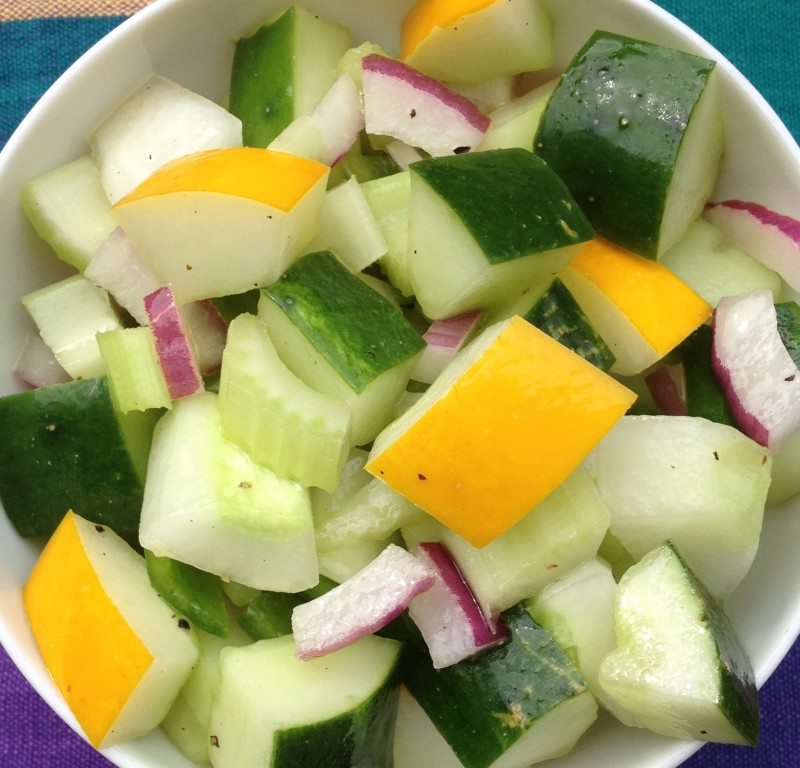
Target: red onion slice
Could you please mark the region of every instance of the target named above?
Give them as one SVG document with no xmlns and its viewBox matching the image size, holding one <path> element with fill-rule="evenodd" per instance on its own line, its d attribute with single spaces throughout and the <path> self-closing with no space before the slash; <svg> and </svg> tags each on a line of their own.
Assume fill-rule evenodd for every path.
<svg viewBox="0 0 800 768">
<path fill-rule="evenodd" d="M 393 137 L 436 156 L 450 155 L 471 150 L 481 142 L 491 123 L 491 119 L 467 99 L 451 90 L 438 81 L 397 60 L 378 54 L 369 54 L 362 59 L 363 102 L 366 129 L 368 133 Z"/>
<path fill-rule="evenodd" d="M 191 342 L 184 325 L 180 310 L 170 287 L 164 286 L 149 294 L 143 300 L 148 315 L 150 327 L 154 336 L 157 355 L 166 380 L 170 397 L 174 400 L 200 392 L 204 387 Z"/>
<path fill-rule="evenodd" d="M 703 216 L 718 228 L 728 240 L 750 256 L 776 272 L 795 290 L 800 291 L 800 221 L 769 209 L 757 203 L 739 200 L 728 200 L 707 206 Z"/>
<path fill-rule="evenodd" d="M 52 350 L 44 341 L 38 333 L 32 331 L 28 335 L 19 350 L 13 366 L 13 372 L 24 382 L 35 388 L 68 382 L 72 379 L 57 360 Z"/>
<path fill-rule="evenodd" d="M 423 338 L 427 345 L 419 359 L 412 376 L 414 380 L 431 384 L 464 345 L 476 329 L 482 314 L 480 310 L 475 310 L 452 317 L 433 321 L 427 331 L 423 334 Z"/>
<path fill-rule="evenodd" d="M 800 372 L 786 349 L 778 331 L 776 314 L 771 291 L 764 290 L 721 299 L 714 313 L 714 331 L 712 349 L 712 363 L 715 374 L 726 395 L 729 406 L 742 431 L 761 445 L 775 448 L 800 427 Z"/>
<path fill-rule="evenodd" d="M 686 384 L 683 367 L 679 364 L 666 364 L 658 367 L 645 377 L 645 382 L 656 406 L 663 415 L 676 416 L 688 416 L 686 396 Z"/>
<path fill-rule="evenodd" d="M 384 627 L 405 610 L 413 598 L 431 587 L 435 579 L 435 571 L 398 545 L 390 544 L 382 553 L 363 569 L 333 589 L 310 601 L 295 607 L 292 616 L 292 625 L 298 658 L 307 659 L 321 656 L 346 646 Z"/>
<path fill-rule="evenodd" d="M 414 599 L 409 606 L 409 615 L 418 627 L 428 646 L 434 668 L 442 668 L 456 663 L 485 649 L 503 643 L 509 635 L 502 621 L 495 622 L 494 629 L 485 618 L 472 592 L 445 546 L 437 542 L 420 543 L 415 551 L 416 556 L 436 572 L 436 580 L 431 588 Z"/>
</svg>

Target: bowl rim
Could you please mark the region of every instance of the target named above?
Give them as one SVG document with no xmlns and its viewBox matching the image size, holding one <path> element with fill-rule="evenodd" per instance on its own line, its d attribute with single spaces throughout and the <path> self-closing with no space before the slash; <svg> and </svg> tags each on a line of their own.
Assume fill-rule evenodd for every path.
<svg viewBox="0 0 800 768">
<path fill-rule="evenodd" d="M 118 25 L 90 47 L 55 80 L 17 126 L 0 152 L 0 181 L 4 177 L 9 166 L 35 134 L 41 124 L 69 91 L 78 87 L 89 74 L 96 60 L 115 56 L 114 51 L 120 42 L 129 41 L 146 29 L 172 14 L 194 5 L 207 6 L 212 0 L 155 0 Z M 620 12 L 633 11 L 645 13 L 654 19 L 657 24 L 668 26 L 671 34 L 686 42 L 688 47 L 715 59 L 726 76 L 753 106 L 758 114 L 761 125 L 770 132 L 771 137 L 792 160 L 792 167 L 786 171 L 796 183 L 795 188 L 800 190 L 800 147 L 773 108 L 745 76 L 717 49 L 678 18 L 651 0 L 607 0 L 611 5 L 619 7 Z M 32 668 L 29 650 L 19 643 L 5 613 L 0 612 L 0 642 L 16 666 L 52 709 L 79 735 L 84 736 L 60 695 L 40 667 Z M 785 627 L 781 637 L 760 660 L 756 671 L 759 687 L 769 678 L 800 636 L 800 609 L 793 621 Z M 121 768 L 141 768 L 138 755 L 125 745 L 101 751 Z M 679 765 L 703 744 L 677 742 L 671 760 L 659 763 L 660 768 Z M 550 7 L 561 0 L 545 0 Z M 400 0 L 407 6 L 411 0 Z"/>
</svg>

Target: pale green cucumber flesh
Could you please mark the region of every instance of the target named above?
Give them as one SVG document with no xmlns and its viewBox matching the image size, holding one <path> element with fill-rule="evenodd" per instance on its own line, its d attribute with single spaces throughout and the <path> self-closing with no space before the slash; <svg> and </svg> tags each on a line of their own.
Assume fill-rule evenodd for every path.
<svg viewBox="0 0 800 768">
<path fill-rule="evenodd" d="M 413 296 L 413 288 L 409 273 L 407 252 L 408 248 L 408 223 L 410 199 L 410 175 L 407 170 L 362 183 L 362 190 L 382 232 L 388 248 L 387 253 L 379 260 L 380 267 L 394 287 L 404 296 Z"/>
<path fill-rule="evenodd" d="M 555 89 L 543 115 L 534 142 L 534 149 L 564 180 L 579 204 L 583 208 L 597 233 L 637 253 L 654 258 L 678 238 L 690 220 L 698 216 L 715 177 L 721 144 L 721 131 L 714 103 L 695 113 L 713 76 L 715 63 L 688 53 L 598 30 L 573 59 Z M 669 235 L 661 231 L 665 219 L 674 216 L 668 209 L 692 197 L 682 225 L 671 221 Z M 674 178 L 680 154 L 696 156 L 693 168 L 680 168 L 686 178 Z M 702 121 L 700 136 L 693 135 L 683 146 L 693 119 Z"/>
<path fill-rule="evenodd" d="M 218 577 L 181 562 L 165 557 L 159 557 L 145 549 L 145 559 L 150 583 L 163 599 L 193 626 L 218 637 L 225 637 L 228 633 L 229 620 L 221 583 Z"/>
<path fill-rule="evenodd" d="M 106 291 L 82 275 L 74 275 L 24 295 L 20 300 L 35 322 L 42 338 L 51 349 L 57 360 L 73 379 L 101 377 L 106 373 L 96 338 L 97 334 L 122 327 L 121 323 Z"/>
<path fill-rule="evenodd" d="M 430 189 L 444 200 L 478 244 L 488 264 L 500 264 L 530 255 L 575 245 L 594 237 L 591 227 L 562 181 L 542 160 L 525 149 L 511 148 L 422 160 L 411 165 L 411 173 L 422 180 Z"/>
<path fill-rule="evenodd" d="M 439 670 L 434 670 L 424 643 L 411 626 L 405 625 L 408 641 L 401 660 L 400 672 L 401 680 L 424 710 L 466 768 L 485 768 L 493 764 L 543 718 L 565 703 L 584 695 L 590 699 L 585 682 L 548 632 L 538 625 L 523 606 L 519 605 L 502 614 L 511 636 L 505 644 Z M 590 700 L 590 709 L 597 706 Z"/>
<path fill-rule="evenodd" d="M 306 255 L 293 264 L 277 282 L 262 289 L 263 293 L 279 306 L 285 314 L 356 393 L 361 392 L 380 375 L 410 360 L 423 349 L 424 342 L 402 314 L 389 302 L 347 270 L 331 253 L 322 251 Z"/>
<path fill-rule="evenodd" d="M 25 182 L 21 192 L 20 203 L 39 236 L 51 246 L 59 258 L 82 272 L 102 242 L 116 228 L 116 222 L 110 212 L 110 203 L 102 187 L 98 171 L 90 156 L 86 155 Z"/>
<path fill-rule="evenodd" d="M 557 277 L 546 292 L 524 317 L 524 318 L 559 342 L 602 370 L 608 371 L 615 362 L 615 357 L 607 345 L 594 328 L 577 302 L 561 281 Z"/>
<path fill-rule="evenodd" d="M 430 159 L 413 164 L 411 168 L 411 196 L 408 225 L 408 268 L 414 295 L 424 314 L 431 319 L 443 319 L 466 311 L 499 305 L 510 295 L 551 280 L 574 256 L 581 243 L 594 237 L 591 228 L 561 180 L 536 156 L 523 149 L 507 149 Z"/>
<path fill-rule="evenodd" d="M 199 649 L 199 657 L 195 666 L 160 726 L 165 735 L 187 759 L 199 765 L 209 765 L 209 745 L 208 722 L 213 696 L 219 681 L 219 657 L 222 649 L 229 646 L 241 646 L 249 644 L 252 640 L 232 621 L 229 634 L 223 638 L 200 631 L 196 632 Z"/>
<path fill-rule="evenodd" d="M 309 492 L 296 483 L 277 477 L 272 471 L 254 462 L 247 453 L 222 435 L 217 398 L 213 393 L 204 392 L 176 401 L 173 408 L 160 419 L 152 442 L 139 533 L 140 544 L 160 556 L 168 556 L 230 580 L 259 589 L 295 592 L 312 587 L 318 580 Z"/>
<path fill-rule="evenodd" d="M 556 489 L 513 527 L 483 547 L 476 547 L 448 529 L 442 527 L 441 539 L 448 548 L 462 571 L 485 615 L 495 615 L 536 593 L 550 583 L 587 560 L 594 558 L 608 528 L 610 518 L 609 511 L 587 471 L 580 466 Z"/>
<path fill-rule="evenodd" d="M 229 325 L 220 376 L 219 403 L 223 434 L 249 453 L 256 462 L 263 464 L 282 477 L 296 481 L 305 487 L 315 486 L 330 490 L 334 488 L 347 454 L 350 436 L 350 413 L 346 403 L 329 395 L 314 391 L 286 368 L 274 348 L 267 327 L 256 316 L 246 313 L 236 317 Z"/>
<path fill-rule="evenodd" d="M 622 418 L 593 451 L 585 464 L 610 512 L 610 531 L 636 560 L 667 540 L 672 540 L 686 561 L 712 594 L 723 600 L 732 592 L 749 570 L 757 549 L 763 521 L 765 500 L 771 479 L 771 455 L 763 447 L 730 426 L 691 416 L 626 416 Z"/>
<path fill-rule="evenodd" d="M 64 383 L 0 398 L 0 432 L 5 436 L 0 447 L 0 495 L 6 512 L 21 537 L 49 537 L 69 509 L 98 524 L 107 526 L 125 539 L 136 535 L 142 501 L 144 474 L 155 418 L 149 414 L 120 414 L 115 410 L 109 386 L 105 377 Z"/>
<path fill-rule="evenodd" d="M 666 736 L 755 745 L 758 736 L 759 720 L 758 698 L 752 667 L 722 607 L 687 565 L 673 545 L 668 543 L 651 551 L 620 580 L 616 612 L 618 648 L 603 660 L 600 675 L 605 689 L 629 711 L 634 714 L 639 724 Z"/>
<path fill-rule="evenodd" d="M 659 258 L 660 262 L 676 274 L 712 307 L 716 307 L 720 298 L 758 290 L 770 290 L 776 298 L 782 290 L 780 277 L 772 270 L 724 239 L 723 234 L 714 225 L 702 218 L 698 218 L 690 224 L 683 236 Z"/>
<path fill-rule="evenodd" d="M 153 409 L 170 408 L 172 403 L 164 374 L 159 362 L 151 329 L 145 325 L 136 327 L 116 329 L 97 334 L 97 342 L 105 367 L 107 376 L 116 405 L 123 413 Z"/>
<path fill-rule="evenodd" d="M 348 768 L 359 765 L 387 768 L 391 766 L 391 738 L 396 710 L 396 669 L 401 645 L 392 639 L 369 636 L 322 658 L 303 661 L 296 658 L 293 637 L 287 636 L 259 641 L 242 649 L 224 649 L 221 655 L 221 676 L 210 719 L 210 733 L 215 767 L 222 768 L 257 765 L 267 768 Z"/>
</svg>

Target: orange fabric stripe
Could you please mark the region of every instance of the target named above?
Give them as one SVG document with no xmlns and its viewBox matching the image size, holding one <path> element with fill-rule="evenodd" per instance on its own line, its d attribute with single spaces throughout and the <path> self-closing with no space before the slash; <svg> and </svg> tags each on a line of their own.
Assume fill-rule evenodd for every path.
<svg viewBox="0 0 800 768">
<path fill-rule="evenodd" d="M 129 16 L 147 5 L 153 0 L 0 0 L 0 22 L 40 18 L 57 17 L 93 17 L 122 15 Z"/>
</svg>

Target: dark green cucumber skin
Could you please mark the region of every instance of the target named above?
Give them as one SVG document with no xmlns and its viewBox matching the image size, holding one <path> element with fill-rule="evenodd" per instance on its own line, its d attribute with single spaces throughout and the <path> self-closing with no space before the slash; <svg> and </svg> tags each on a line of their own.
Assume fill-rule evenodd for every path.
<svg viewBox="0 0 800 768">
<path fill-rule="evenodd" d="M 534 254 L 575 245 L 592 239 L 594 235 L 591 225 L 562 180 L 538 157 L 525 149 L 511 148 L 426 159 L 412 164 L 410 170 L 446 201 L 479 245 L 488 263 L 499 264 Z"/>
<path fill-rule="evenodd" d="M 231 295 L 212 299 L 211 301 L 227 323 L 228 323 L 240 314 L 247 313 L 256 314 L 260 294 L 259 290 L 256 288 L 241 294 Z"/>
<path fill-rule="evenodd" d="M 319 582 L 316 586 L 298 593 L 261 592 L 248 603 L 237 617 L 238 623 L 253 640 L 269 639 L 292 633 L 291 615 L 295 606 L 318 597 L 336 586 L 335 582 L 322 575 Z"/>
<path fill-rule="evenodd" d="M 370 700 L 362 705 L 356 715 L 346 714 L 312 726 L 313 733 L 309 736 L 309 726 L 276 731 L 271 765 L 277 768 L 393 768 L 393 741 L 398 699 L 397 668 Z"/>
<path fill-rule="evenodd" d="M 293 608 L 305 601 L 302 595 L 292 593 L 262 592 L 248 603 L 237 618 L 238 623 L 253 640 L 269 639 L 291 634 L 292 630 L 291 619 Z"/>
<path fill-rule="evenodd" d="M 755 746 L 758 740 L 760 714 L 758 692 L 752 667 L 739 642 L 728 617 L 719 601 L 711 595 L 703 584 L 687 565 L 674 545 L 668 542 L 683 566 L 686 576 L 703 605 L 702 621 L 708 625 L 718 650 L 719 662 L 719 707 L 732 724 L 734 724 L 749 744 Z M 697 739 L 704 738 L 702 732 Z"/>
<path fill-rule="evenodd" d="M 725 395 L 717 380 L 712 367 L 713 328 L 708 325 L 703 325 L 690 335 L 680 346 L 678 351 L 683 365 L 686 390 L 686 400 L 687 412 L 689 416 L 701 417 L 719 423 L 738 428 L 727 402 Z"/>
<path fill-rule="evenodd" d="M 616 358 L 602 338 L 597 333 L 573 296 L 560 280 L 556 278 L 546 292 L 524 316 L 526 320 L 603 371 L 609 371 Z"/>
<path fill-rule="evenodd" d="M 550 634 L 535 622 L 522 604 L 501 614 L 510 632 L 510 638 L 504 645 L 484 651 L 476 656 L 439 670 L 434 669 L 424 643 L 409 621 L 404 626 L 406 643 L 400 661 L 400 678 L 448 743 L 465 768 L 486 768 L 521 737 L 528 726 L 532 725 L 556 704 L 586 691 L 586 684 L 562 650 L 556 644 Z"/>
<path fill-rule="evenodd" d="M 534 142 L 534 151 L 561 176 L 599 235 L 643 256 L 656 258 L 660 228 L 666 197 L 680 146 L 694 107 L 715 67 L 712 61 L 658 45 L 598 30 L 573 59 L 553 92 L 541 120 Z"/>
<path fill-rule="evenodd" d="M 782 341 L 795 365 L 800 369 L 800 305 L 792 301 L 776 303 L 775 307 L 778 331 Z"/>
<path fill-rule="evenodd" d="M 424 342 L 421 336 L 392 304 L 350 272 L 330 251 L 320 251 L 305 256 L 295 262 L 277 282 L 263 288 L 263 293 L 278 305 L 298 329 L 349 385 L 354 392 L 359 393 L 381 374 L 407 361 L 423 349 Z"/>
<path fill-rule="evenodd" d="M 150 583 L 162 599 L 193 626 L 218 637 L 227 637 L 229 629 L 229 619 L 221 582 L 219 577 L 168 557 L 160 557 L 145 549 L 145 559 Z"/>
<path fill-rule="evenodd" d="M 236 45 L 231 73 L 231 83 L 229 99 L 229 110 L 242 121 L 243 141 L 244 146 L 265 147 L 294 119 L 293 101 L 290 97 L 293 89 L 293 69 L 288 64 L 292 59 L 292 31 L 295 21 L 296 11 L 291 7 L 277 19 L 258 28 L 252 35 L 239 39 Z"/>
<path fill-rule="evenodd" d="M 0 496 L 7 515 L 21 537 L 49 537 L 69 509 L 95 523 L 107 526 L 126 539 L 136 541 L 145 479 L 136 468 L 146 466 L 149 442 L 158 412 L 130 415 L 148 420 L 144 430 L 144 443 L 136 447 L 137 455 L 130 455 L 120 421 L 129 417 L 118 415 L 114 408 L 107 380 L 103 377 L 76 381 L 0 397 L 0 434 L 4 435 L 0 448 Z"/>
<path fill-rule="evenodd" d="M 400 169 L 396 162 L 389 156 L 384 154 L 369 154 L 362 152 L 361 148 L 357 146 L 338 161 L 331 170 L 328 187 L 332 188 L 343 182 L 353 178 L 362 183 L 397 173 Z"/>
</svg>

